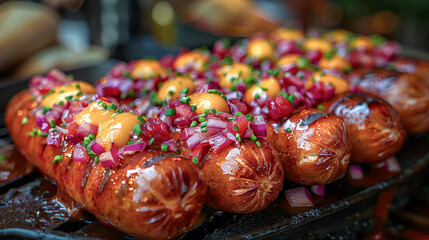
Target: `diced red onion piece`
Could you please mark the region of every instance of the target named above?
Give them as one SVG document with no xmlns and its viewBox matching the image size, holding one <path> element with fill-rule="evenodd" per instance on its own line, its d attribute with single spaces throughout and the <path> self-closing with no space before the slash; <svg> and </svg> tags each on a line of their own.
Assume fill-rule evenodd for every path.
<svg viewBox="0 0 429 240">
<path fill-rule="evenodd" d="M 287 200 L 291 207 L 314 207 L 314 204 L 311 195 L 308 190 L 304 187 L 297 187 L 299 188 L 290 189 L 284 192 Z"/>
<path fill-rule="evenodd" d="M 91 130 L 91 125 L 89 123 L 85 122 L 83 122 L 78 128 L 76 132 L 77 137 L 81 139 L 84 139 L 84 137 L 88 136 Z"/>
<path fill-rule="evenodd" d="M 172 140 L 168 140 L 161 143 L 168 146 L 168 150 L 171 151 L 176 151 L 177 147 L 177 142 L 176 142 Z"/>
<path fill-rule="evenodd" d="M 312 185 L 311 187 L 311 191 L 315 194 L 322 197 L 325 195 L 325 185 Z"/>
<path fill-rule="evenodd" d="M 100 144 L 95 141 L 94 142 L 91 146 L 92 147 L 90 147 L 93 152 L 98 155 L 100 155 L 105 152 L 105 150 Z"/>
<path fill-rule="evenodd" d="M 212 151 L 217 152 L 230 145 L 233 141 L 227 138 L 225 134 L 220 133 L 210 137 L 209 140 L 208 140 L 211 147 Z"/>
<path fill-rule="evenodd" d="M 59 142 L 60 134 L 58 132 L 52 131 L 54 132 L 49 132 L 46 140 L 47 145 L 57 145 Z"/>
<path fill-rule="evenodd" d="M 73 160 L 79 162 L 87 162 L 88 160 L 88 155 L 85 148 L 82 144 L 78 143 L 75 147 L 73 153 Z"/>
<path fill-rule="evenodd" d="M 138 143 L 136 143 L 128 145 L 127 145 L 122 148 L 118 151 L 118 154 L 121 153 L 125 155 L 133 154 L 134 153 L 139 151 L 143 151 L 145 149 L 146 143 L 142 142 Z M 120 150 L 122 149 L 122 151 Z"/>
<path fill-rule="evenodd" d="M 116 162 L 115 162 L 111 152 L 106 152 L 102 153 L 99 157 L 99 160 L 101 164 L 103 164 L 104 167 L 108 167 L 116 165 Z"/>
<path fill-rule="evenodd" d="M 267 135 L 267 127 L 264 119 L 261 115 L 257 115 L 253 118 L 255 119 L 250 123 L 250 127 L 253 131 L 255 136 L 260 137 L 266 137 Z"/>
<path fill-rule="evenodd" d="M 65 128 L 63 128 L 57 125 L 56 127 L 55 125 L 55 130 L 56 130 L 64 134 L 67 134 L 68 132 L 69 131 Z"/>
<path fill-rule="evenodd" d="M 200 145 L 203 141 L 209 137 L 209 134 L 207 133 L 196 133 L 186 140 L 187 146 L 192 149 Z"/>
<path fill-rule="evenodd" d="M 181 134 L 181 140 L 186 140 L 190 137 L 196 133 L 196 131 L 197 127 L 190 127 L 183 129 L 183 130 Z"/>
<path fill-rule="evenodd" d="M 350 165 L 349 170 L 350 177 L 353 179 L 362 179 L 364 176 L 362 168 L 358 165 Z"/>
</svg>

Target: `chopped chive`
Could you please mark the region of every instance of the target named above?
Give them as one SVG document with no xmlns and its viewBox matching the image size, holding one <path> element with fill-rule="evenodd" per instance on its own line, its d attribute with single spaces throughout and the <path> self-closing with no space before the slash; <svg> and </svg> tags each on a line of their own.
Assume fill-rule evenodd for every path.
<svg viewBox="0 0 429 240">
<path fill-rule="evenodd" d="M 176 148 L 175 152 L 178 154 L 181 154 L 180 150 Z"/>
<path fill-rule="evenodd" d="M 241 112 L 237 112 L 233 115 L 238 116 L 244 114 Z"/>
<path fill-rule="evenodd" d="M 77 89 L 80 89 L 80 87 L 79 83 L 75 83 L 77 84 L 75 85 Z"/>
<path fill-rule="evenodd" d="M 152 138 L 149 142 L 149 146 L 152 146 L 154 144 L 155 138 Z"/>
<path fill-rule="evenodd" d="M 165 152 L 168 150 L 168 145 L 164 144 L 161 144 L 161 150 Z"/>
<path fill-rule="evenodd" d="M 93 140 L 95 139 L 95 135 L 92 133 L 91 132 L 88 136 L 88 139 L 89 137 L 92 141 Z"/>
<path fill-rule="evenodd" d="M 213 114 L 217 114 L 215 113 L 217 112 L 215 108 L 212 108 L 211 111 Z"/>
<path fill-rule="evenodd" d="M 254 99 L 256 99 L 260 98 L 260 94 L 258 92 L 256 95 L 255 93 Z"/>
<path fill-rule="evenodd" d="M 124 110 L 120 109 L 118 109 L 117 112 L 119 114 L 124 112 Z"/>
<path fill-rule="evenodd" d="M 233 129 L 234 131 L 238 131 L 239 128 L 238 127 L 236 124 L 234 124 Z"/>
<path fill-rule="evenodd" d="M 24 117 L 21 122 L 23 125 L 27 124 L 29 120 L 28 119 L 27 117 Z"/>
<path fill-rule="evenodd" d="M 35 136 L 35 132 L 33 131 L 29 133 L 30 138 L 31 137 L 34 137 Z"/>
<path fill-rule="evenodd" d="M 259 88 L 263 90 L 264 91 L 268 91 L 268 88 L 262 87 L 264 86 L 259 85 Z"/>
<path fill-rule="evenodd" d="M 107 110 L 108 108 L 107 104 L 104 102 L 102 102 L 102 106 L 104 110 Z"/>
<path fill-rule="evenodd" d="M 37 130 L 36 131 L 37 136 L 38 135 L 42 134 L 41 130 L 39 129 Z"/>
<path fill-rule="evenodd" d="M 201 123 L 201 128 L 208 126 L 207 125 L 207 121 Z"/>
<path fill-rule="evenodd" d="M 257 146 L 260 147 L 261 147 L 261 143 L 258 141 L 256 141 Z"/>
<path fill-rule="evenodd" d="M 201 133 L 206 133 L 207 132 L 207 128 L 206 127 L 202 127 L 201 129 Z"/>
<path fill-rule="evenodd" d="M 63 106 L 64 104 L 64 100 L 63 102 L 62 100 L 58 102 L 58 105 Z"/>
<path fill-rule="evenodd" d="M 88 137 L 84 137 L 84 142 L 87 146 L 91 141 L 92 140 Z"/>
<path fill-rule="evenodd" d="M 47 106 L 45 106 L 44 108 L 43 106 L 42 113 L 44 114 L 50 110 L 51 109 Z"/>
<path fill-rule="evenodd" d="M 99 157 L 97 156 L 94 157 L 94 162 L 97 163 L 99 163 Z"/>
<path fill-rule="evenodd" d="M 127 143 L 127 145 L 130 145 L 134 143 L 132 140 L 129 140 Z"/>
<path fill-rule="evenodd" d="M 199 161 L 197 157 L 193 156 L 195 157 L 192 157 L 192 163 L 197 164 L 198 164 Z"/>
<path fill-rule="evenodd" d="M 192 121 L 192 122 L 190 126 L 190 127 L 194 127 L 197 126 L 198 122 L 197 124 L 197 121 Z"/>
<path fill-rule="evenodd" d="M 219 95 L 226 100 L 226 97 L 223 93 L 216 89 L 210 89 L 209 88 L 208 93 L 218 94 Z"/>
<path fill-rule="evenodd" d="M 118 109 L 117 108 L 117 105 L 115 103 L 111 103 L 109 107 L 110 108 L 114 110 Z"/>
<path fill-rule="evenodd" d="M 199 117 L 198 120 L 200 122 L 205 122 L 206 120 L 206 118 L 204 117 Z"/>
<path fill-rule="evenodd" d="M 49 131 L 49 133 L 56 131 L 56 129 L 54 128 L 50 128 Z"/>
<path fill-rule="evenodd" d="M 186 96 L 185 96 L 179 99 L 179 101 L 180 103 L 187 104 L 190 102 L 190 98 Z"/>
<path fill-rule="evenodd" d="M 292 129 L 291 128 L 287 128 L 286 131 L 288 132 L 292 132 Z"/>
<path fill-rule="evenodd" d="M 92 158 L 96 157 L 98 155 L 94 154 L 96 153 L 94 152 L 92 150 L 88 152 L 88 156 Z"/>
<path fill-rule="evenodd" d="M 54 128 L 56 124 L 55 125 L 55 120 L 51 119 L 50 121 L 50 125 L 53 129 Z"/>
<path fill-rule="evenodd" d="M 138 116 L 137 118 L 139 122 L 143 123 L 142 124 L 146 122 L 146 120 L 142 117 L 144 116 Z"/>
<path fill-rule="evenodd" d="M 255 141 L 257 138 L 255 135 L 252 135 L 251 138 L 251 140 Z"/>
<path fill-rule="evenodd" d="M 127 95 L 126 93 L 121 93 L 120 96 L 121 99 L 125 99 Z"/>
<path fill-rule="evenodd" d="M 6 155 L 0 155 L 0 161 L 4 161 L 6 159 L 5 156 Z"/>
<path fill-rule="evenodd" d="M 172 108 L 165 110 L 165 116 L 175 116 L 176 114 L 175 108 Z"/>
<path fill-rule="evenodd" d="M 129 105 L 132 109 L 133 108 L 135 107 L 135 103 L 134 102 L 130 102 Z"/>
<path fill-rule="evenodd" d="M 319 104 L 318 106 L 317 104 L 317 109 L 321 111 L 324 111 L 325 109 L 325 107 L 323 105 Z"/>
<path fill-rule="evenodd" d="M 191 111 L 193 111 L 193 113 L 196 109 L 197 107 L 198 106 L 195 105 L 191 106 Z"/>
<path fill-rule="evenodd" d="M 241 141 L 241 137 L 239 133 L 236 133 L 236 138 L 240 143 Z"/>
<path fill-rule="evenodd" d="M 65 98 L 70 101 L 72 100 L 73 96 L 69 95 L 71 96 L 66 96 Z"/>
<path fill-rule="evenodd" d="M 59 161 L 62 161 L 63 157 L 61 155 L 57 155 L 54 157 L 54 161 L 53 159 L 52 164 L 54 164 Z"/>
<path fill-rule="evenodd" d="M 167 93 L 171 96 L 175 94 L 175 92 L 170 90 L 170 91 Z"/>
<path fill-rule="evenodd" d="M 140 136 L 142 133 L 142 129 L 141 131 L 140 124 L 138 123 L 136 123 L 133 129 L 133 132 L 136 133 L 137 136 Z"/>
<path fill-rule="evenodd" d="M 67 127 L 67 124 L 63 124 L 65 123 L 59 125 L 64 128 Z"/>
<path fill-rule="evenodd" d="M 43 137 L 45 137 L 49 134 L 45 133 L 40 133 L 39 135 Z"/>
<path fill-rule="evenodd" d="M 246 118 L 249 122 L 251 122 L 255 119 L 254 118 L 252 114 L 248 114 L 247 113 Z"/>
<path fill-rule="evenodd" d="M 229 117 L 228 120 L 230 122 L 236 119 L 234 118 L 236 117 Z"/>
<path fill-rule="evenodd" d="M 131 90 L 128 92 L 128 96 L 132 98 L 136 95 L 135 94 L 134 90 Z"/>
<path fill-rule="evenodd" d="M 204 109 L 203 113 L 204 111 L 204 115 L 208 115 L 208 114 L 210 110 L 208 109 Z"/>
<path fill-rule="evenodd" d="M 78 95 L 78 97 L 83 95 L 83 93 L 79 91 L 76 95 L 77 97 Z"/>
</svg>

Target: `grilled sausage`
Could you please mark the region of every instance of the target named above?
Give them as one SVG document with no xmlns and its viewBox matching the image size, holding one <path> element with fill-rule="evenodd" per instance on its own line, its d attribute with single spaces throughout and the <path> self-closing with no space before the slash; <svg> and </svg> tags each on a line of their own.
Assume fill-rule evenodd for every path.
<svg viewBox="0 0 429 240">
<path fill-rule="evenodd" d="M 369 93 L 385 100 L 393 106 L 398 111 L 405 130 L 410 134 L 416 134 L 423 133 L 429 130 L 429 83 L 424 82 L 418 75 L 407 73 L 401 73 L 391 70 L 370 70 L 360 69 L 349 74 L 348 78 L 354 90 Z"/>
<path fill-rule="evenodd" d="M 191 162 L 176 155 L 165 154 L 160 151 L 147 151 L 125 156 L 121 163 L 115 166 L 106 168 L 92 160 L 85 163 L 73 161 L 73 150 L 75 146 L 68 143 L 63 134 L 59 145 L 46 145 L 44 137 L 37 135 L 31 138 L 29 134 L 36 125 L 36 121 L 33 110 L 38 104 L 31 100 L 29 91 L 25 91 L 16 95 L 9 103 L 6 113 L 6 124 L 12 137 L 15 141 L 17 147 L 29 161 L 39 167 L 43 174 L 57 181 L 59 191 L 66 193 L 83 208 L 91 212 L 103 223 L 135 237 L 142 238 L 159 239 L 174 238 L 179 236 L 192 227 L 202 208 L 206 192 L 206 187 L 200 177 L 199 171 Z M 57 154 L 62 155 L 62 160 L 53 165 L 52 161 Z M 29 121 L 24 125 L 20 123 L 25 116 Z"/>
<path fill-rule="evenodd" d="M 283 169 L 276 151 L 265 141 L 261 141 L 260 147 L 252 140 L 246 139 L 238 146 L 231 145 L 217 153 L 211 152 L 203 159 L 202 172 L 203 178 L 208 187 L 208 195 L 206 200 L 206 204 L 214 208 L 229 212 L 242 214 L 254 212 L 264 209 L 266 207 L 276 199 L 283 186 Z"/>
<path fill-rule="evenodd" d="M 397 71 L 407 73 L 414 73 L 419 76 L 423 79 L 428 83 L 429 83 L 429 62 L 424 60 L 413 58 L 403 58 L 393 62 L 393 66 Z"/>
<path fill-rule="evenodd" d="M 382 99 L 371 96 L 364 93 L 358 94 L 347 94 L 336 98 L 326 105 L 326 109 L 331 113 L 343 119 L 346 125 L 347 130 L 352 147 L 351 161 L 359 163 L 376 163 L 384 160 L 388 157 L 396 153 L 402 146 L 405 140 L 406 134 L 402 126 L 399 115 L 393 107 Z"/>
<path fill-rule="evenodd" d="M 276 123 L 271 122 L 267 124 L 268 131 L 268 135 L 267 139 L 279 152 L 285 173 L 285 180 L 304 185 L 324 185 L 342 177 L 346 174 L 350 157 L 351 147 L 347 134 L 345 124 L 339 117 L 313 109 L 305 109 L 293 114 L 294 115 L 282 122 Z"/>
</svg>

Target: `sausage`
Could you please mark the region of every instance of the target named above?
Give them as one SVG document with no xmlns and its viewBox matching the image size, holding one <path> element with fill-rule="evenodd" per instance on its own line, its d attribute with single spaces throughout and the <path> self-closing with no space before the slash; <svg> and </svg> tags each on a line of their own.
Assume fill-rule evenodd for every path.
<svg viewBox="0 0 429 240">
<path fill-rule="evenodd" d="M 324 113 L 315 109 L 304 109 L 291 115 L 289 118 L 277 123 L 271 122 L 267 123 L 268 133 L 267 140 L 279 153 L 285 173 L 285 180 L 298 184 L 309 185 L 324 185 L 342 177 L 346 174 L 351 153 L 351 147 L 344 122 L 338 117 L 334 115 Z"/>
<path fill-rule="evenodd" d="M 276 199 L 283 186 L 283 169 L 276 151 L 265 141 L 260 141 L 261 145 L 260 147 L 253 141 L 245 138 L 242 143 L 238 146 L 231 145 L 217 153 L 209 152 L 203 161 L 202 168 L 202 172 L 203 178 L 208 187 L 208 193 L 206 201 L 207 205 L 213 208 L 229 212 L 242 214 L 254 212 L 264 209 Z"/>
<path fill-rule="evenodd" d="M 29 161 L 37 166 L 43 174 L 57 181 L 58 189 L 68 195 L 84 209 L 92 213 L 102 222 L 134 237 L 156 239 L 176 238 L 192 227 L 202 208 L 206 192 L 206 186 L 202 180 L 198 169 L 188 160 L 184 159 L 177 155 L 167 154 L 157 150 L 140 152 L 132 155 L 126 155 L 118 165 L 106 168 L 92 160 L 85 163 L 73 161 L 73 150 L 75 145 L 70 144 L 61 134 L 61 142 L 57 145 L 47 145 L 44 137 L 37 135 L 31 138 L 29 134 L 36 125 L 36 120 L 34 112 L 37 103 L 31 100 L 29 91 L 23 91 L 15 96 L 8 104 L 6 112 L 6 124 L 17 147 Z M 62 155 L 63 160 L 53 164 L 52 161 L 57 154 Z M 25 116 L 29 121 L 24 125 L 20 123 Z"/>
<path fill-rule="evenodd" d="M 398 113 L 392 106 L 382 99 L 362 93 L 356 94 L 343 95 L 336 98 L 326 105 L 325 109 L 329 112 L 343 119 L 346 125 L 347 130 L 352 147 L 351 161 L 359 163 L 377 163 L 382 161 L 399 151 L 405 141 L 406 135 L 405 131 L 402 126 Z"/>
<path fill-rule="evenodd" d="M 403 58 L 393 62 L 393 65 L 394 69 L 400 72 L 410 73 L 414 73 L 419 76 L 423 79 L 428 83 L 429 83 L 429 62 L 424 60 L 413 58 Z"/>
<path fill-rule="evenodd" d="M 369 93 L 385 100 L 393 106 L 398 112 L 406 132 L 410 134 L 416 134 L 423 133 L 429 130 L 429 83 L 427 83 L 415 74 L 407 73 L 402 73 L 392 70 L 383 69 L 381 70 L 370 70 L 362 69 L 354 71 L 349 74 L 348 79 L 355 91 L 359 91 Z"/>
</svg>

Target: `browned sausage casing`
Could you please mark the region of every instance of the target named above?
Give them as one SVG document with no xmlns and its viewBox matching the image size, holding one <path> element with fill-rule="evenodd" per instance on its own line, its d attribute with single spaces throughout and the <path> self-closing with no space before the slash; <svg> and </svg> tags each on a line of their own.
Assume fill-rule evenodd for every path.
<svg viewBox="0 0 429 240">
<path fill-rule="evenodd" d="M 124 160 L 117 166 L 108 169 L 93 161 L 85 163 L 76 162 L 72 158 L 73 146 L 63 139 L 61 146 L 45 145 L 45 138 L 38 136 L 29 138 L 29 133 L 36 125 L 35 115 L 31 115 L 31 110 L 36 106 L 35 102 L 30 100 L 30 94 L 27 90 L 16 95 L 9 103 L 6 113 L 6 121 L 10 134 L 18 147 L 30 163 L 37 165 L 43 174 L 57 181 L 58 189 L 68 195 L 83 208 L 91 212 L 102 222 L 135 237 L 142 238 L 159 239 L 174 238 L 179 236 L 192 227 L 202 208 L 206 192 L 206 186 L 200 177 L 199 170 L 195 168 L 191 162 L 176 155 L 171 155 L 158 151 L 141 152 L 133 155 L 126 155 Z M 52 165 L 52 161 L 57 154 L 64 156 L 62 161 Z M 26 116 L 30 119 L 26 125 L 21 125 L 21 119 Z"/>
<path fill-rule="evenodd" d="M 406 134 L 402 126 L 399 115 L 393 107 L 385 101 L 379 98 L 368 95 L 364 93 L 358 94 L 347 94 L 336 98 L 327 105 L 328 111 L 343 119 L 346 125 L 347 130 L 352 147 L 351 161 L 359 163 L 375 163 L 380 162 L 399 151 L 405 140 Z"/>
<path fill-rule="evenodd" d="M 285 180 L 304 185 L 324 185 L 342 177 L 346 174 L 350 158 L 351 148 L 344 122 L 339 117 L 330 114 L 326 114 L 314 109 L 304 109 L 294 114 L 283 122 L 277 123 L 268 123 L 268 140 L 279 152 L 285 173 Z"/>
<path fill-rule="evenodd" d="M 260 147 L 253 141 L 248 139 L 244 139 L 238 147 L 233 144 L 227 147 L 218 153 L 211 152 L 203 159 L 202 172 L 203 178 L 207 185 L 208 189 L 206 204 L 216 209 L 234 213 L 244 214 L 258 211 L 263 209 L 275 200 L 282 189 L 283 183 L 283 169 L 276 151 L 265 141 L 261 141 Z"/>
<path fill-rule="evenodd" d="M 418 75 L 407 73 L 401 73 L 391 70 L 376 70 L 374 71 L 362 69 L 361 70 L 357 70 L 349 74 L 348 79 L 353 87 L 363 92 L 370 93 L 387 101 L 397 110 L 401 118 L 401 120 L 406 131 L 411 134 L 416 134 L 423 133 L 429 130 L 429 83 L 424 82 Z"/>
<path fill-rule="evenodd" d="M 403 58 L 394 62 L 393 65 L 395 69 L 396 70 L 400 72 L 413 73 L 414 73 L 419 76 L 423 79 L 428 83 L 429 83 L 429 62 L 424 60 L 413 58 Z"/>
</svg>

